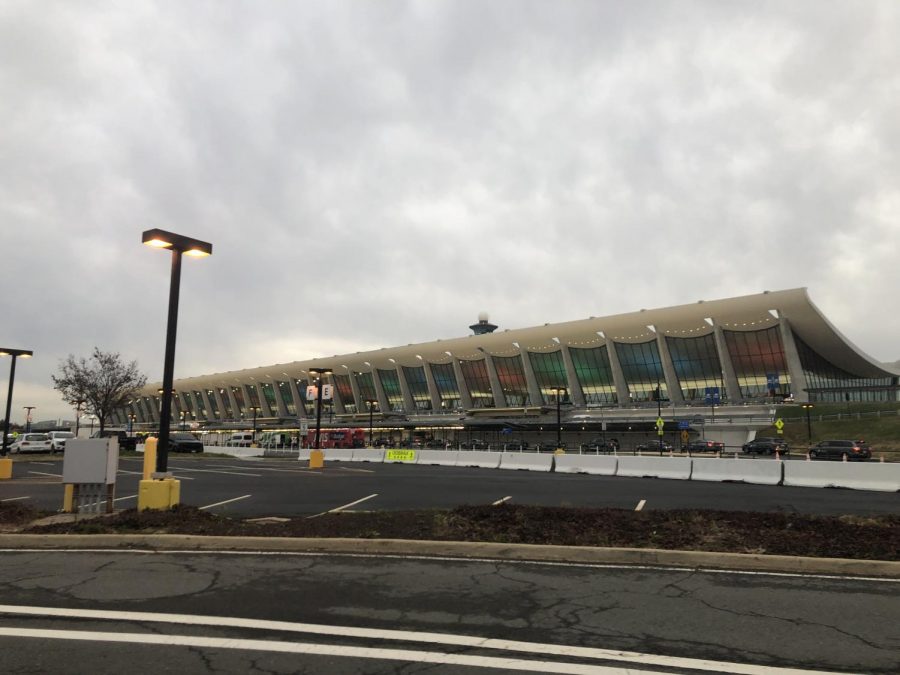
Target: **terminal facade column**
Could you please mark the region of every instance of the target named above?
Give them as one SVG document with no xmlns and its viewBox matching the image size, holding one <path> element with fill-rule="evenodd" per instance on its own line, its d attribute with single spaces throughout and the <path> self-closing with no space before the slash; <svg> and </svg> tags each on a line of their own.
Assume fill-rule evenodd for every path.
<svg viewBox="0 0 900 675">
<path fill-rule="evenodd" d="M 423 361 L 422 368 L 423 366 L 427 386 L 432 406 L 432 410 L 437 412 L 442 410 L 442 405 L 439 391 L 433 376 L 430 364 Z"/>
<path fill-rule="evenodd" d="M 460 397 L 460 407 L 464 409 L 471 409 L 472 405 L 471 396 L 460 365 L 459 360 L 451 356 L 451 361 Z"/>
<path fill-rule="evenodd" d="M 407 414 L 415 414 L 417 411 L 415 401 L 410 391 L 402 366 L 399 364 L 395 364 L 395 368 L 397 375 L 405 410 L 406 410 Z"/>
<path fill-rule="evenodd" d="M 532 402 L 532 405 L 540 406 L 544 404 L 542 393 L 539 385 L 536 379 L 530 359 L 529 352 L 525 349 L 520 349 L 520 356 L 522 360 L 525 375 L 529 393 L 529 398 Z"/>
<path fill-rule="evenodd" d="M 684 397 L 671 357 L 665 335 L 662 331 L 657 330 L 657 345 L 664 377 L 667 387 L 667 394 L 671 405 L 684 402 Z"/>
<path fill-rule="evenodd" d="M 372 367 L 372 377 L 376 392 L 376 397 L 378 401 L 379 408 L 383 415 L 392 411 L 383 387 L 377 368 Z"/>
<path fill-rule="evenodd" d="M 362 399 L 359 389 L 357 378 L 357 373 L 351 370 L 350 369 L 348 376 L 350 380 L 351 390 L 357 413 L 358 414 L 368 412 L 366 403 Z"/>
<path fill-rule="evenodd" d="M 620 362 L 618 358 L 617 351 L 613 340 L 606 339 L 607 352 L 616 388 L 618 403 L 619 407 L 625 407 L 629 405 L 631 401 L 628 388 Z"/>
<path fill-rule="evenodd" d="M 507 402 L 505 392 L 503 392 L 499 377 L 492 357 L 488 352 L 484 352 L 485 362 L 494 399 L 494 406 L 498 408 L 507 407 Z"/>
<path fill-rule="evenodd" d="M 727 399 L 728 403 L 735 404 L 741 402 L 744 398 L 742 394 L 730 354 L 728 350 L 723 330 L 714 320 L 713 323 L 714 335 L 724 381 Z"/>
<path fill-rule="evenodd" d="M 577 377 L 577 373 L 567 345 L 561 345 L 561 352 L 565 368 L 569 389 L 570 399 L 575 406 L 584 407 L 586 403 L 582 388 L 580 382 Z"/>
<path fill-rule="evenodd" d="M 779 325 L 785 356 L 786 365 L 790 376 L 791 394 L 797 402 L 809 402 L 808 385 L 788 317 L 780 315 Z"/>
</svg>

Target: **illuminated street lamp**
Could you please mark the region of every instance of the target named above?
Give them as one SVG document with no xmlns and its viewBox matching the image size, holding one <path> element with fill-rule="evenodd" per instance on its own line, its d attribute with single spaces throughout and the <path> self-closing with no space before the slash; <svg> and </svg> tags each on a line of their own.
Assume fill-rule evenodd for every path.
<svg viewBox="0 0 900 675">
<path fill-rule="evenodd" d="M 806 415 L 807 426 L 808 434 L 808 440 L 811 444 L 811 427 L 810 410 L 815 406 L 811 403 L 805 403 L 800 406 L 805 409 Z"/>
<path fill-rule="evenodd" d="M 561 400 L 563 392 L 567 392 L 567 388 L 560 386 L 554 386 L 549 388 L 552 392 L 553 390 L 556 394 L 557 431 L 557 441 L 556 448 L 561 450 Z"/>
<path fill-rule="evenodd" d="M 17 357 L 28 358 L 32 357 L 34 351 L 9 348 L 0 348 L 0 356 L 10 356 L 12 357 L 7 399 L 6 404 L 6 410 L 4 426 L 4 432 L 2 444 L 2 456 L 7 456 L 8 452 L 8 440 L 9 428 L 16 362 Z"/>
<path fill-rule="evenodd" d="M 329 368 L 310 368 L 309 372 L 315 376 L 316 388 L 317 389 L 316 424 L 314 447 L 315 450 L 320 450 L 321 413 L 323 394 L 323 385 L 322 380 L 325 375 L 330 375 L 333 371 Z"/>
<path fill-rule="evenodd" d="M 194 257 L 204 257 L 212 254 L 212 244 L 158 229 L 143 231 L 142 242 L 152 247 L 171 250 L 172 258 L 163 379 L 162 387 L 165 392 L 171 391 L 173 387 L 174 363 L 182 254 Z M 167 468 L 171 407 L 171 397 L 167 395 L 162 397 L 162 404 L 157 449 L 157 458 L 156 469 L 157 473 L 166 473 Z"/>
<path fill-rule="evenodd" d="M 374 407 L 378 405 L 378 401 L 375 399 L 366 399 L 365 402 L 367 404 L 369 415 L 369 446 L 372 447 L 373 437 L 373 413 Z"/>
<path fill-rule="evenodd" d="M 257 416 L 261 409 L 259 406 L 251 406 L 250 409 L 253 414 L 252 429 L 252 438 L 251 443 L 254 444 L 256 443 L 257 426 L 256 427 Z"/>
</svg>

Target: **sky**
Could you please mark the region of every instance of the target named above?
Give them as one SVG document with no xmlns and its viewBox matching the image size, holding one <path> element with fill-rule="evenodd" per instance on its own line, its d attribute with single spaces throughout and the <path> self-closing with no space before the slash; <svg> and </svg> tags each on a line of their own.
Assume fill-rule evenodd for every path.
<svg viewBox="0 0 900 675">
<path fill-rule="evenodd" d="M 900 232 L 900 3 L 891 0 L 759 2 L 516 0 L 149 2 L 1 0 L 0 5 L 0 322 L 0 345 L 34 350 L 34 358 L 17 363 L 11 419 L 24 421 L 23 406 L 34 405 L 34 420 L 74 418 L 49 379 L 68 355 L 88 356 L 95 346 L 136 362 L 152 383 L 162 379 L 171 255 L 141 245 L 141 232 L 157 227 L 213 243 L 213 256 L 183 262 L 175 377 L 186 377 L 467 335 L 481 311 L 502 328 L 516 328 L 805 286 L 815 304 L 855 344 L 878 361 L 900 360 L 898 236 Z M 5 401 L 9 361 L 1 359 L 0 390 Z"/>
</svg>

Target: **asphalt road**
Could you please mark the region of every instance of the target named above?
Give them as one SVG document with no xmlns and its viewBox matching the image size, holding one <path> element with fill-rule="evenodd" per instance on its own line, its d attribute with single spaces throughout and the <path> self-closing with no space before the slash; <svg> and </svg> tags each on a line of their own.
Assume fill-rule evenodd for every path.
<svg viewBox="0 0 900 675">
<path fill-rule="evenodd" d="M 780 673 L 777 668 L 876 673 L 900 673 L 900 585 L 898 581 L 601 566 L 400 557 L 98 551 L 22 552 L 0 551 L 0 643 L 5 673 L 64 672 L 105 673 L 140 672 L 216 673 L 550 673 L 665 672 Z"/>
<path fill-rule="evenodd" d="M 308 515 L 334 510 L 395 510 L 425 508 L 447 508 L 462 504 L 485 504 L 505 500 L 513 503 L 543 505 L 635 508 L 642 503 L 642 509 L 706 509 L 766 512 L 780 511 L 810 514 L 862 515 L 900 512 L 900 494 L 880 492 L 598 476 L 487 469 L 368 463 L 329 464 L 324 470 L 307 470 L 304 463 L 289 460 L 192 457 L 171 455 L 168 467 L 181 482 L 181 502 L 217 512 L 243 516 L 285 516 Z M 19 501 L 47 510 L 58 510 L 63 503 L 62 460 L 20 459 L 14 462 L 13 480 L 0 482 L 0 501 Z M 135 507 L 142 458 L 120 458 L 116 489 L 116 508 Z"/>
</svg>

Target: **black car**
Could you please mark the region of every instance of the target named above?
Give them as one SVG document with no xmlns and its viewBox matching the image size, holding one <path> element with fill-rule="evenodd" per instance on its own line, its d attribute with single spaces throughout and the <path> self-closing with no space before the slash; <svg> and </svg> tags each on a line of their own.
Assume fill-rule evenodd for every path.
<svg viewBox="0 0 900 675">
<path fill-rule="evenodd" d="M 198 453 L 203 452 L 203 443 L 190 433 L 172 433 L 169 438 L 168 450 L 171 452 L 193 452 Z"/>
<path fill-rule="evenodd" d="M 484 441 L 477 439 L 473 439 L 461 443 L 460 448 L 467 450 L 488 450 L 488 443 Z"/>
<path fill-rule="evenodd" d="M 657 452 L 661 455 L 670 452 L 674 450 L 674 446 L 666 441 L 661 439 L 653 439 L 637 445 L 637 450 L 644 452 Z"/>
<path fill-rule="evenodd" d="M 688 452 L 709 452 L 716 453 L 724 451 L 724 443 L 720 441 L 706 440 L 699 439 L 690 442 L 686 447 Z"/>
<path fill-rule="evenodd" d="M 96 431 L 92 436 L 93 439 L 115 437 L 118 439 L 118 446 L 120 451 L 136 451 L 137 441 L 137 437 L 128 435 L 124 430 L 112 430 L 106 429 L 102 431 Z"/>
<path fill-rule="evenodd" d="M 588 451 L 600 453 L 608 453 L 615 452 L 619 449 L 619 445 L 616 439 L 594 438 L 587 442 L 584 447 Z"/>
<path fill-rule="evenodd" d="M 773 455 L 777 452 L 783 455 L 789 454 L 789 446 L 783 439 L 777 438 L 757 438 L 741 446 L 744 454 L 764 454 Z"/>
<path fill-rule="evenodd" d="M 436 439 L 430 439 L 424 442 L 424 447 L 430 449 L 446 449 L 448 445 L 447 441 Z"/>
<path fill-rule="evenodd" d="M 809 455 L 811 459 L 818 459 L 855 460 L 864 461 L 870 459 L 872 452 L 870 448 L 866 442 L 861 440 L 824 440 L 809 449 Z"/>
</svg>

